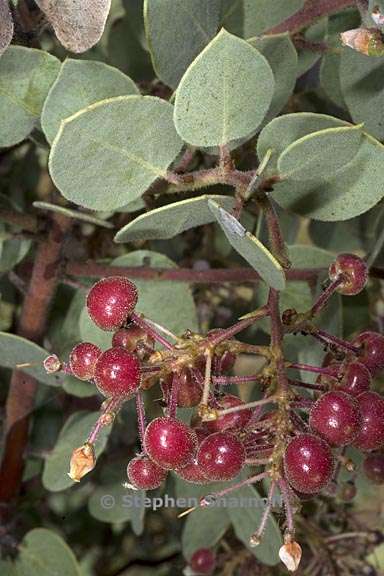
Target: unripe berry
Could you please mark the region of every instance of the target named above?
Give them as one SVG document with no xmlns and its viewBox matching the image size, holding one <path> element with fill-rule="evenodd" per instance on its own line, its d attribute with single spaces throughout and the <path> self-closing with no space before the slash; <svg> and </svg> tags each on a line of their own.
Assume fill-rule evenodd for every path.
<svg viewBox="0 0 384 576">
<path fill-rule="evenodd" d="M 69 364 L 72 374 L 76 377 L 82 380 L 90 380 L 94 378 L 96 363 L 103 351 L 97 346 L 91 343 L 83 342 L 75 346 L 72 350 L 69 357 Z"/>
<path fill-rule="evenodd" d="M 130 352 L 137 354 L 143 360 L 148 354 L 149 349 L 154 349 L 154 339 L 150 336 L 140 327 L 134 324 L 131 324 L 125 328 L 122 328 L 115 332 L 112 339 L 112 344 L 115 348 L 119 346 Z"/>
<path fill-rule="evenodd" d="M 235 436 L 228 432 L 217 432 L 208 436 L 201 444 L 197 453 L 197 460 L 202 471 L 206 478 L 212 481 L 218 481 L 231 480 L 240 472 L 244 465 L 246 456 L 244 446 Z"/>
<path fill-rule="evenodd" d="M 121 348 L 111 348 L 101 354 L 96 363 L 94 378 L 99 391 L 106 397 L 129 397 L 137 391 L 140 385 L 141 380 L 140 365 L 138 358 L 134 355 Z"/>
<path fill-rule="evenodd" d="M 340 254 L 333 263 L 329 266 L 329 276 L 332 281 L 336 280 L 342 275 L 343 280 L 336 290 L 343 295 L 355 295 L 362 291 L 367 282 L 368 276 L 368 269 L 366 263 L 359 257 L 353 254 Z"/>
<path fill-rule="evenodd" d="M 150 490 L 158 488 L 165 479 L 167 475 L 167 471 L 160 467 L 147 456 L 145 455 L 141 455 L 132 459 L 129 463 L 127 469 L 127 473 L 129 481 L 135 488 L 145 490 Z"/>
<path fill-rule="evenodd" d="M 366 476 L 372 483 L 377 485 L 384 484 L 384 454 L 369 454 L 365 459 L 363 464 L 363 468 Z"/>
<path fill-rule="evenodd" d="M 384 368 L 384 336 L 375 332 L 367 331 L 362 333 L 355 338 L 352 343 L 356 346 L 361 347 L 361 353 L 358 360 L 365 365 L 373 376 L 374 376 Z"/>
<path fill-rule="evenodd" d="M 318 399 L 313 406 L 310 413 L 309 422 L 311 429 L 322 437 L 326 441 L 336 446 L 342 446 L 350 444 L 357 436 L 361 422 L 361 416 L 357 402 L 350 396 L 340 391 L 332 391 L 325 394 Z"/>
<path fill-rule="evenodd" d="M 334 459 L 330 448 L 326 442 L 320 438 L 311 434 L 304 433 L 293 438 L 287 446 L 284 457 L 284 467 L 286 476 L 291 486 L 296 490 L 305 494 L 309 494 L 318 492 L 327 486 L 332 477 L 334 469 Z"/>
<path fill-rule="evenodd" d="M 216 565 L 216 559 L 215 555 L 213 551 L 207 548 L 202 548 L 195 551 L 191 558 L 189 563 L 192 570 L 197 574 L 205 575 L 209 575 L 213 573 L 215 569 Z"/>
<path fill-rule="evenodd" d="M 384 398 L 375 392 L 370 391 L 362 394 L 357 398 L 362 418 L 362 420 L 359 433 L 354 442 L 354 446 L 364 451 L 378 450 L 384 446 Z"/>
<path fill-rule="evenodd" d="M 241 429 L 247 424 L 252 415 L 252 409 L 244 409 L 221 416 L 217 419 L 206 423 L 206 427 L 212 432 L 216 432 L 228 430 Z M 236 396 L 228 394 L 219 399 L 217 409 L 225 409 L 244 405 L 242 400 Z"/>
<path fill-rule="evenodd" d="M 138 299 L 136 286 L 125 277 L 109 277 L 98 281 L 90 290 L 87 297 L 87 304 L 88 312 L 93 321 L 102 329 L 108 331 L 114 331 L 121 327 L 126 321 L 128 317 L 135 307 Z"/>
<path fill-rule="evenodd" d="M 154 420 L 147 426 L 144 438 L 144 444 L 146 451 L 151 459 L 161 467 L 167 469 L 176 469 L 187 465 L 193 460 L 197 446 L 197 438 L 195 432 L 188 426 L 181 421 L 174 418 L 166 417 L 159 417 Z"/>
</svg>

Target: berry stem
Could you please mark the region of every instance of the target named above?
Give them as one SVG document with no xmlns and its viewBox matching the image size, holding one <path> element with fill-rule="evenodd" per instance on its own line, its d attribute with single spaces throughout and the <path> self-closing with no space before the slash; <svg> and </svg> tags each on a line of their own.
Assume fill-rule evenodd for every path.
<svg viewBox="0 0 384 576">
<path fill-rule="evenodd" d="M 346 341 L 323 330 L 316 328 L 316 331 L 311 331 L 311 335 L 315 338 L 324 343 L 334 345 L 339 348 L 343 349 L 356 355 L 360 355 L 360 349 Z"/>
<path fill-rule="evenodd" d="M 200 404 L 207 407 L 208 403 L 210 390 L 211 380 L 212 355 L 211 350 L 207 350 L 205 354 L 206 359 L 205 370 L 203 392 Z"/>
<path fill-rule="evenodd" d="M 122 402 L 120 398 L 110 398 L 105 401 L 102 406 L 101 413 L 97 421 L 91 431 L 86 441 L 87 444 L 94 445 L 101 430 L 104 427 L 111 424 L 114 418 L 116 412 L 119 408 Z"/>
<path fill-rule="evenodd" d="M 217 411 L 217 416 L 218 418 L 226 415 L 244 410 L 253 408 L 267 404 L 272 403 L 277 401 L 277 397 L 274 395 L 263 399 L 251 402 L 237 406 L 235 406 Z"/>
<path fill-rule="evenodd" d="M 291 265 L 288 255 L 286 245 L 282 234 L 278 216 L 272 203 L 265 193 L 262 198 L 258 198 L 258 203 L 261 207 L 263 211 L 268 231 L 271 248 L 272 253 L 284 268 L 289 269 Z"/>
<path fill-rule="evenodd" d="M 290 378 L 289 382 L 291 386 L 312 390 L 325 392 L 327 390 L 326 387 L 318 384 L 314 384 L 306 383 L 296 380 L 291 380 Z"/>
<path fill-rule="evenodd" d="M 301 399 L 303 400 L 297 400 L 293 401 L 290 403 L 290 407 L 294 409 L 306 409 L 311 408 L 314 402 L 313 400 Z"/>
<path fill-rule="evenodd" d="M 173 350 L 173 345 L 156 331 L 146 320 L 139 315 L 134 312 L 131 315 L 131 320 L 137 325 L 145 331 L 151 337 L 165 348 L 169 350 Z"/>
<path fill-rule="evenodd" d="M 172 418 L 176 417 L 178 398 L 179 391 L 181 382 L 180 376 L 178 372 L 174 372 L 173 374 L 170 393 L 169 397 L 168 410 L 168 416 Z"/>
<path fill-rule="evenodd" d="M 286 368 L 297 369 L 295 370 L 306 371 L 312 373 L 325 375 L 337 379 L 337 376 L 331 371 L 326 368 L 322 367 L 319 367 L 301 363 L 288 363 Z"/>
<path fill-rule="evenodd" d="M 218 334 L 214 334 L 210 336 L 206 339 L 210 346 L 214 347 L 226 340 L 228 340 L 240 332 L 244 330 L 253 324 L 258 320 L 267 316 L 268 316 L 269 312 L 268 307 L 264 306 L 258 310 L 253 313 L 251 317 L 244 318 L 228 328 L 220 331 Z"/>
<path fill-rule="evenodd" d="M 250 457 L 247 457 L 244 464 L 254 466 L 262 465 L 266 465 L 270 463 L 272 459 L 268 458 L 253 458 L 251 454 Z"/>
<path fill-rule="evenodd" d="M 260 523 L 259 527 L 255 533 L 251 535 L 250 540 L 250 544 L 258 545 L 260 542 L 264 533 L 269 518 L 271 513 L 276 486 L 276 481 L 272 481 L 269 489 L 267 502 Z"/>
<path fill-rule="evenodd" d="M 213 376 L 212 381 L 214 384 L 223 385 L 240 384 L 254 382 L 260 377 L 259 373 L 254 375 L 244 376 Z"/>
<path fill-rule="evenodd" d="M 268 476 L 268 472 L 263 472 L 259 474 L 245 479 L 222 490 L 208 495 L 202 498 L 200 502 L 200 506 L 205 507 L 210 505 L 210 501 L 206 501 L 206 498 L 210 497 L 218 498 L 222 497 L 242 487 L 259 482 Z"/>
<path fill-rule="evenodd" d="M 166 328 L 150 319 L 146 318 L 145 322 L 150 325 L 155 329 L 163 333 L 176 341 L 180 341 L 181 339 L 176 335 Z"/>
<path fill-rule="evenodd" d="M 145 407 L 142 392 L 138 391 L 136 395 L 136 409 L 137 413 L 138 429 L 142 450 L 144 451 L 144 436 L 146 428 L 146 424 Z"/>
<path fill-rule="evenodd" d="M 326 289 L 320 294 L 318 298 L 314 303 L 310 311 L 310 315 L 312 318 L 321 312 L 328 302 L 331 297 L 334 293 L 339 285 L 343 283 L 344 279 L 341 274 L 337 279 L 330 283 Z"/>
<path fill-rule="evenodd" d="M 291 502 L 291 491 L 288 484 L 285 479 L 281 478 L 278 481 L 278 486 L 281 493 L 283 499 L 286 512 L 286 520 L 287 530 L 290 534 L 294 535 L 294 527 L 293 512 Z"/>
</svg>

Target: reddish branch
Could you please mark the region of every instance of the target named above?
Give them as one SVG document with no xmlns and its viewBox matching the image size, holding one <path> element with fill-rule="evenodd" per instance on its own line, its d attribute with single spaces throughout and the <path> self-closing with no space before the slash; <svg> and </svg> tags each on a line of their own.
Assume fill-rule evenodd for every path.
<svg viewBox="0 0 384 576">
<path fill-rule="evenodd" d="M 335 13 L 348 7 L 356 5 L 355 0 L 308 0 L 305 4 L 303 8 L 284 21 L 268 31 L 269 34 L 276 34 L 286 32 L 294 33 L 310 25 L 319 18 Z"/>
<path fill-rule="evenodd" d="M 52 220 L 52 225 L 48 237 L 38 245 L 30 282 L 23 304 L 18 326 L 17 334 L 33 341 L 37 342 L 41 341 L 45 333 L 49 309 L 54 296 L 60 275 L 60 264 L 61 248 L 65 235 L 71 224 L 69 219 L 56 215 Z M 6 406 L 4 449 L 0 472 L 0 500 L 2 504 L 10 502 L 18 493 L 21 485 L 24 461 L 24 453 L 28 439 L 29 417 L 34 408 L 34 402 L 38 384 L 34 378 L 16 369 L 12 375 Z M 1 514 L 6 516 L 6 511 L 3 507 Z"/>
</svg>

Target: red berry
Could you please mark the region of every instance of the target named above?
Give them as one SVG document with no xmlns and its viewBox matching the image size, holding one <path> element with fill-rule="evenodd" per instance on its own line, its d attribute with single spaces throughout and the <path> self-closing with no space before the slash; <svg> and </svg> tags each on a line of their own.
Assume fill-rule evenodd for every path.
<svg viewBox="0 0 384 576">
<path fill-rule="evenodd" d="M 167 475 L 167 471 L 160 467 L 155 463 L 146 455 L 141 455 L 132 459 L 129 463 L 127 469 L 127 473 L 129 481 L 135 488 L 146 490 L 150 490 L 158 488 L 165 479 Z"/>
<path fill-rule="evenodd" d="M 306 494 L 316 493 L 325 488 L 332 478 L 334 467 L 334 459 L 330 448 L 324 440 L 311 434 L 304 433 L 293 438 L 289 443 L 286 449 L 284 457 L 284 466 L 286 475 L 289 482 L 292 487 L 299 492 Z"/>
<path fill-rule="evenodd" d="M 384 336 L 371 331 L 367 331 L 362 333 L 355 338 L 352 343 L 356 346 L 361 347 L 361 353 L 359 357 L 359 362 L 363 363 L 369 370 L 373 377 L 384 368 Z"/>
<path fill-rule="evenodd" d="M 367 477 L 372 483 L 377 484 L 384 484 L 384 454 L 369 454 L 365 459 L 363 465 L 364 471 Z"/>
<path fill-rule="evenodd" d="M 176 474 L 185 481 L 190 483 L 203 485 L 209 483 L 209 481 L 204 475 L 199 465 L 196 456 L 190 463 L 185 466 L 181 468 L 176 470 Z M 204 428 L 194 428 L 199 445 L 210 433 Z"/>
<path fill-rule="evenodd" d="M 187 465 L 192 461 L 196 451 L 197 445 L 197 438 L 195 432 L 188 426 L 181 421 L 174 418 L 166 417 L 159 417 L 154 420 L 147 426 L 144 438 L 144 443 L 146 451 L 152 460 L 165 469 L 176 469 Z"/>
<path fill-rule="evenodd" d="M 108 331 L 112 331 L 121 327 L 126 321 L 129 315 L 134 309 L 138 299 L 136 286 L 125 277 L 109 277 L 98 281 L 90 290 L 87 297 L 87 304 L 88 312 L 93 321 L 102 329 Z"/>
<path fill-rule="evenodd" d="M 212 432 L 215 432 L 234 429 L 242 429 L 248 422 L 252 415 L 252 409 L 245 409 L 237 412 L 233 412 L 222 416 L 217 419 L 206 424 L 207 428 Z M 243 405 L 244 403 L 241 399 L 233 395 L 228 394 L 218 400 L 218 409 L 225 409 Z"/>
<path fill-rule="evenodd" d="M 228 432 L 217 432 L 208 436 L 201 444 L 197 453 L 197 461 L 207 479 L 214 481 L 232 480 L 241 470 L 244 465 L 246 456 L 244 446 L 235 436 Z"/>
<path fill-rule="evenodd" d="M 362 421 L 359 433 L 354 442 L 354 446 L 361 449 L 363 451 L 377 450 L 384 446 L 384 398 L 375 392 L 370 391 L 362 394 L 357 398 L 362 418 Z"/>
<path fill-rule="evenodd" d="M 310 413 L 309 423 L 312 430 L 317 433 L 325 440 L 331 444 L 338 446 L 343 446 L 351 443 L 357 436 L 361 422 L 361 416 L 358 405 L 354 398 L 340 391 L 332 391 L 325 394 L 318 399 L 313 406 Z"/>
<path fill-rule="evenodd" d="M 371 376 L 369 371 L 365 365 L 360 362 L 352 362 L 343 367 L 342 366 L 343 375 L 339 385 L 339 389 L 352 396 L 356 397 L 370 389 L 371 381 Z"/>
<path fill-rule="evenodd" d="M 83 342 L 75 346 L 72 350 L 69 357 L 69 366 L 74 376 L 82 380 L 89 380 L 93 379 L 97 360 L 102 353 L 102 350 L 97 346 L 91 343 Z"/>
<path fill-rule="evenodd" d="M 177 404 L 180 407 L 190 407 L 197 406 L 201 400 L 202 392 L 202 388 L 198 381 L 194 378 L 192 370 L 188 367 L 184 367 L 180 372 L 179 377 L 179 384 Z M 161 383 L 162 390 L 166 399 L 169 399 L 169 395 L 171 391 L 174 374 L 170 373 Z"/>
<path fill-rule="evenodd" d="M 366 263 L 359 257 L 353 254 L 344 254 L 339 255 L 329 268 L 329 276 L 332 281 L 337 280 L 341 275 L 343 280 L 341 284 L 338 285 L 337 290 L 340 293 L 346 295 L 355 295 L 362 291 L 367 282 L 368 276 L 368 269 Z"/>
<path fill-rule="evenodd" d="M 191 558 L 189 563 L 191 568 L 196 574 L 209 575 L 213 573 L 215 569 L 216 565 L 216 557 L 213 551 L 207 548 L 202 548 L 195 551 Z"/>
<path fill-rule="evenodd" d="M 143 360 L 151 349 L 154 350 L 154 341 L 152 337 L 147 334 L 144 330 L 134 324 L 132 324 L 125 328 L 122 328 L 115 332 L 112 339 L 112 345 L 115 347 L 119 346 L 127 350 L 127 351 L 137 353 Z"/>
<path fill-rule="evenodd" d="M 136 392 L 140 385 L 141 380 L 140 363 L 137 357 L 122 348 L 111 348 L 103 352 L 97 361 L 95 370 L 94 379 L 99 390 L 104 396 L 109 397 L 115 396 L 117 397 L 130 396 Z"/>
</svg>

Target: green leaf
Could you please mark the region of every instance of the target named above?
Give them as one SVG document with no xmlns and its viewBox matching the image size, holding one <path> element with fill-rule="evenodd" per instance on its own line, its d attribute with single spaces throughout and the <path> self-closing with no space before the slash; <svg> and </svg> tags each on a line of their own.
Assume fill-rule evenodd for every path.
<svg viewBox="0 0 384 576">
<path fill-rule="evenodd" d="M 43 130 L 48 140 L 51 144 L 60 127 L 61 121 L 77 112 L 98 101 L 113 97 L 134 94 L 138 94 L 138 89 L 132 80 L 117 69 L 100 62 L 93 61 L 66 59 L 62 65 L 57 78 L 49 92 L 43 108 L 41 121 Z"/>
<path fill-rule="evenodd" d="M 358 152 L 363 141 L 362 125 L 326 129 L 309 134 L 297 140 L 288 146 L 278 158 L 278 168 L 281 177 L 293 180 L 307 180 L 326 179 L 334 175 L 354 158 Z"/>
<path fill-rule="evenodd" d="M 182 547 L 184 556 L 189 559 L 195 551 L 201 548 L 213 548 L 221 539 L 230 526 L 231 522 L 226 508 L 217 506 L 207 509 L 198 509 L 188 516 L 183 528 L 182 539 Z"/>
<path fill-rule="evenodd" d="M 10 11 L 9 6 L 8 0 L 0 0 L 0 57 L 9 45 L 12 39 L 14 30 L 13 19 Z"/>
<path fill-rule="evenodd" d="M 93 383 L 87 381 L 83 381 L 69 375 L 66 375 L 63 384 L 63 388 L 66 393 L 81 398 L 89 397 L 98 394 L 98 392 Z"/>
<path fill-rule="evenodd" d="M 34 377 L 39 381 L 52 386 L 56 386 L 61 385 L 64 377 L 60 374 L 54 374 L 48 375 L 43 366 L 43 361 L 50 353 L 31 341 L 16 335 L 4 332 L 0 332 L 0 366 L 2 366 L 13 369 L 18 365 L 31 363 L 32 367 L 25 367 L 21 368 L 22 371 Z"/>
<path fill-rule="evenodd" d="M 81 571 L 77 561 L 72 551 L 61 537 L 53 531 L 43 528 L 35 528 L 26 534 L 19 548 L 19 555 L 16 562 L 17 576 L 81 576 Z"/>
<path fill-rule="evenodd" d="M 341 58 L 340 65 L 340 75 L 341 87 L 345 102 L 352 117 L 355 122 L 363 122 L 367 131 L 380 140 L 384 140 L 384 98 L 382 77 L 384 73 L 384 57 L 370 57 L 348 48 L 344 48 Z"/>
<path fill-rule="evenodd" d="M 315 63 L 319 60 L 322 54 L 321 51 L 315 51 L 304 46 L 303 48 L 298 50 L 298 61 L 297 76 L 300 77 L 313 67 Z M 328 18 L 326 17 L 316 22 L 305 31 L 304 35 L 304 39 L 310 43 L 323 42 L 327 32 Z"/>
<path fill-rule="evenodd" d="M 84 306 L 79 317 L 79 329 L 82 342 L 83 341 L 91 342 L 95 344 L 104 350 L 110 348 L 112 344 L 112 333 L 102 330 L 97 326 L 94 323 L 89 316 L 86 305 Z"/>
<path fill-rule="evenodd" d="M 140 197 L 157 178 L 165 177 L 167 168 L 181 150 L 182 142 L 175 131 L 172 119 L 173 107 L 168 103 L 155 97 L 127 96 L 105 100 L 92 105 L 63 121 L 52 146 L 49 165 L 51 175 L 56 185 L 67 199 L 80 205 L 95 210 L 114 210 Z"/>
<path fill-rule="evenodd" d="M 62 214 L 70 218 L 85 222 L 113 230 L 114 226 L 111 222 L 109 222 L 101 219 L 89 214 L 75 210 L 70 209 L 59 205 L 46 202 L 38 201 L 33 202 L 33 206 L 40 209 Z"/>
<path fill-rule="evenodd" d="M 253 134 L 264 119 L 272 99 L 274 87 L 273 73 L 266 59 L 254 48 L 244 41 L 222 30 L 207 46 L 191 64 L 181 80 L 176 93 L 174 118 L 177 131 L 184 140 L 193 145 L 203 147 L 215 147 L 229 144 L 233 147 L 237 146 L 240 140 Z"/>
<path fill-rule="evenodd" d="M 183 74 L 190 64 L 216 34 L 220 25 L 221 7 L 221 0 L 164 0 L 145 0 L 144 9 L 146 34 L 152 58 L 154 68 L 158 77 L 167 85 L 176 88 Z"/>
<path fill-rule="evenodd" d="M 58 59 L 43 51 L 19 46 L 10 46 L 0 58 L 0 147 L 12 146 L 26 138 L 34 128 L 39 125 L 39 119 L 43 104 L 49 90 L 59 71 L 60 63 Z"/>
<path fill-rule="evenodd" d="M 52 26 L 58 39 L 62 45 L 70 51 L 78 53 L 84 52 L 96 44 L 100 39 L 102 35 L 111 4 L 111 0 L 83 0 L 74 2 L 73 0 L 61 0 L 58 2 L 55 0 L 36 0 L 36 2 Z"/>
<path fill-rule="evenodd" d="M 269 285 L 277 290 L 283 290 L 285 286 L 285 274 L 280 264 L 276 259 L 258 239 L 249 232 L 229 213 L 222 208 L 215 202 L 209 200 L 209 207 L 233 248 L 258 272 L 263 280 Z"/>
<path fill-rule="evenodd" d="M 269 120 L 275 117 L 285 105 L 293 92 L 296 82 L 298 58 L 297 53 L 288 33 L 287 34 L 273 35 L 250 39 L 248 42 L 262 54 L 267 60 L 273 72 L 275 83 L 274 93 L 266 119 Z"/>
<path fill-rule="evenodd" d="M 354 217 L 367 211 L 384 197 L 384 148 L 379 142 L 363 132 L 363 140 L 359 150 L 353 160 L 349 163 L 334 176 L 327 176 L 327 169 L 325 165 L 325 177 L 311 181 L 295 182 L 294 187 L 290 181 L 283 181 L 276 184 L 272 195 L 275 201 L 283 208 L 313 219 L 326 221 L 345 220 Z M 351 127 L 351 124 L 326 115 L 309 113 L 297 113 L 284 115 L 271 121 L 262 131 L 258 141 L 257 148 L 259 159 L 263 158 L 268 149 L 273 148 L 273 154 L 266 171 L 270 175 L 277 173 L 277 162 L 280 155 L 290 144 L 303 137 L 316 131 L 339 127 Z"/>
<path fill-rule="evenodd" d="M 81 411 L 73 414 L 68 418 L 61 431 L 55 446 L 45 460 L 42 481 L 45 488 L 52 492 L 57 492 L 66 489 L 74 484 L 73 480 L 68 476 L 70 460 L 73 450 L 81 446 L 86 440 L 93 426 L 100 415 L 98 412 L 89 412 Z M 105 448 L 111 427 L 106 427 L 101 430 L 95 445 L 95 451 L 97 458 Z"/>
<path fill-rule="evenodd" d="M 270 0 L 223 0 L 223 24 L 228 30 L 245 38 L 249 38 L 260 34 L 279 24 L 303 7 L 304 0 L 274 0 L 272 8 Z"/>
<path fill-rule="evenodd" d="M 263 503 L 256 489 L 252 486 L 245 486 L 238 489 L 232 493 L 232 497 L 244 502 L 250 501 L 255 502 L 259 499 L 260 504 L 257 506 L 228 507 L 228 512 L 237 536 L 254 555 L 264 564 L 272 566 L 279 562 L 279 550 L 282 544 L 282 540 L 279 528 L 274 518 L 270 516 L 260 545 L 256 547 L 250 547 L 249 542 L 250 536 L 258 529 L 264 509 Z"/>
<path fill-rule="evenodd" d="M 142 214 L 122 228 L 115 236 L 115 242 L 129 242 L 138 240 L 161 239 L 169 239 L 189 229 L 215 221 L 214 217 L 209 209 L 208 204 L 209 199 L 216 201 L 219 205 L 229 210 L 233 207 L 234 201 L 232 197 L 213 195 L 204 195 L 199 197 L 173 203 Z"/>
<path fill-rule="evenodd" d="M 102 522 L 109 523 L 123 523 L 130 521 L 135 534 L 140 535 L 143 530 L 143 525 L 145 509 L 144 505 L 145 491 L 137 490 L 132 490 L 124 487 L 122 482 L 99 486 L 92 494 L 88 502 L 88 510 L 91 516 Z M 122 468 L 121 473 L 122 481 L 125 476 L 126 470 Z"/>
</svg>

